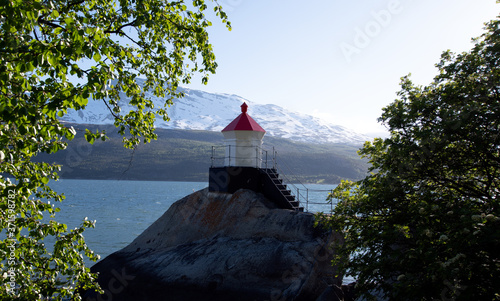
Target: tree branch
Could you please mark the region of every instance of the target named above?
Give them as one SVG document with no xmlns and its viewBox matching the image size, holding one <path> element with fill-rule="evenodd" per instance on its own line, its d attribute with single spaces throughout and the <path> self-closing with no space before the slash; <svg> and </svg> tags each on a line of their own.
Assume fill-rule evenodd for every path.
<svg viewBox="0 0 500 301">
<path fill-rule="evenodd" d="M 103 101 L 106 106 L 114 118 L 115 117 L 117 119 L 122 120 L 122 121 L 124 120 L 120 117 L 122 116 L 116 115 L 116 114 L 110 107 L 108 103 L 103 99 Z"/>
<path fill-rule="evenodd" d="M 40 41 L 40 40 L 36 31 L 36 28 L 34 28 L 33 31 L 35 38 L 39 43 Z"/>
<path fill-rule="evenodd" d="M 65 32 L 66 30 L 67 29 L 62 26 L 52 22 L 46 20 L 41 18 L 41 17 L 37 19 L 38 23 L 47 25 L 53 28 L 60 28 L 64 30 Z"/>
<path fill-rule="evenodd" d="M 189 28 L 179 24 L 173 21 L 169 18 L 167 20 L 174 25 L 179 29 L 192 32 L 196 32 L 191 28 Z"/>
<path fill-rule="evenodd" d="M 142 45 L 126 34 L 123 30 L 123 29 L 127 27 L 132 26 L 132 27 L 136 25 L 137 19 L 134 20 L 128 23 L 122 25 L 116 29 L 115 30 L 111 30 L 112 25 L 109 26 L 108 29 L 105 30 L 104 33 L 111 34 L 116 34 L 125 36 L 127 38 L 135 44 L 139 46 L 140 47 L 142 47 Z"/>
<path fill-rule="evenodd" d="M 122 31 L 123 28 L 130 26 L 135 26 L 137 19 L 134 20 L 126 24 L 121 25 L 121 26 L 114 30 L 111 30 L 111 25 L 109 26 L 107 30 L 104 31 L 104 33 L 113 34 L 125 34 Z"/>
<path fill-rule="evenodd" d="M 125 36 L 126 37 L 131 41 L 137 45 L 142 48 L 143 46 L 141 44 L 130 37 L 122 31 L 120 34 Z"/>
<path fill-rule="evenodd" d="M 137 149 L 138 145 L 135 145 L 133 148 L 132 153 L 130 157 L 129 162 L 127 167 L 122 173 L 120 178 L 121 180 L 124 176 L 130 169 L 132 165 L 136 149 Z"/>
</svg>

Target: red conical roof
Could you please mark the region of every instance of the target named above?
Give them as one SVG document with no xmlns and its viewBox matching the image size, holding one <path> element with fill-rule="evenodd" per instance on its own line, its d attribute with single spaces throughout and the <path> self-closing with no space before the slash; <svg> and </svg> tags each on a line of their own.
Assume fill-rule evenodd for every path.
<svg viewBox="0 0 500 301">
<path fill-rule="evenodd" d="M 265 130 L 252 118 L 247 114 L 247 110 L 248 106 L 245 102 L 241 105 L 241 109 L 242 113 L 223 129 L 222 132 L 229 131 L 248 131 L 265 132 Z"/>
</svg>

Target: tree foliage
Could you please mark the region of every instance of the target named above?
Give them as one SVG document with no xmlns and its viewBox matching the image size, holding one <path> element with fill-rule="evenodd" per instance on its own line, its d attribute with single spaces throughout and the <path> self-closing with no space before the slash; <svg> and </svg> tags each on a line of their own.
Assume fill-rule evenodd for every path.
<svg viewBox="0 0 500 301">
<path fill-rule="evenodd" d="M 0 252 L 2 273 L 0 279 L 0 299 L 40 300 L 45 299 L 79 298 L 77 288 L 92 288 L 95 277 L 84 264 L 83 255 L 95 261 L 97 256 L 86 246 L 82 232 L 95 224 L 85 219 L 79 227 L 72 230 L 54 220 L 54 214 L 58 211 L 53 204 L 64 199 L 49 187 L 49 181 L 58 179 L 58 166 L 32 161 L 38 153 L 53 153 L 63 149 L 76 134 L 76 130 L 63 124 L 57 119 L 71 110 L 83 110 L 89 101 L 102 101 L 107 105 L 126 147 L 132 148 L 141 141 L 148 142 L 156 137 L 153 124 L 156 116 L 168 121 L 166 109 L 173 99 L 182 96 L 176 87 L 190 81 L 193 74 L 202 73 L 202 81 L 206 82 L 210 73 L 214 73 L 217 66 L 207 30 L 211 23 L 207 18 L 210 1 L 198 0 L 186 4 L 182 1 L 138 0 L 0 0 L 0 176 L 1 215 L 0 222 Z M 97 139 L 107 139 L 104 132 L 86 130 L 85 139 L 92 144 Z M 221 7 L 216 2 L 211 5 L 216 16 L 230 29 L 230 25 Z M 125 96 L 136 109 L 129 112 L 121 112 L 120 96 Z M 166 98 L 165 107 L 154 107 L 150 95 Z M 139 75 L 147 80 L 143 90 L 135 80 Z M 54 246 L 45 246 L 44 238 L 49 236 L 54 237 Z"/>
<path fill-rule="evenodd" d="M 361 155 L 368 158 L 372 166 L 370 175 L 358 182 L 342 182 L 328 198 L 340 200 L 332 215 L 318 215 L 318 221 L 344 233 L 346 240 L 335 263 L 341 266 L 342 271 L 352 274 L 358 281 L 358 291 L 364 294 L 382 292 L 391 300 L 500 300 L 500 71 L 500 19 L 487 23 L 485 35 L 476 40 L 472 50 L 459 54 L 445 52 L 437 65 L 439 73 L 430 85 L 423 87 L 414 85 L 409 77 L 403 77 L 398 99 L 384 109 L 380 119 L 389 129 L 391 137 L 367 142 L 360 151 Z"/>
</svg>

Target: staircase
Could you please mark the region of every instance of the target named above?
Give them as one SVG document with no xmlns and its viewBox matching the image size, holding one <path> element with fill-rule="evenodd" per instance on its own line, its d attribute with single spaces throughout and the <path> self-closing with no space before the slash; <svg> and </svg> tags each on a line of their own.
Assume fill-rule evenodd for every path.
<svg viewBox="0 0 500 301">
<path fill-rule="evenodd" d="M 272 168 L 263 168 L 261 170 L 263 174 L 264 194 L 274 201 L 281 208 L 287 209 L 291 209 L 303 212 L 304 208 L 300 206 L 299 202 L 297 201 L 295 197 L 283 182 L 278 173 L 276 169 Z"/>
</svg>

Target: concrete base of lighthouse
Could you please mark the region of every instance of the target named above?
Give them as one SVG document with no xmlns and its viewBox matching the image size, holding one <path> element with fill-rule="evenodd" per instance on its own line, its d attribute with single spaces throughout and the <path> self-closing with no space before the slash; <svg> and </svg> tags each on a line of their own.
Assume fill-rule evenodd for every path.
<svg viewBox="0 0 500 301">
<path fill-rule="evenodd" d="M 227 167 L 214 167 L 209 169 L 209 191 L 216 192 L 233 193 L 240 189 L 249 189 L 258 192 L 262 191 L 261 173 L 259 168 L 249 167 L 244 167 L 231 166 Z"/>
<path fill-rule="evenodd" d="M 279 208 L 303 211 L 303 207 L 300 207 L 299 203 L 278 177 L 276 169 L 271 169 L 248 167 L 239 167 L 232 166 L 228 167 L 213 167 L 209 169 L 209 192 L 235 193 L 238 189 L 248 189 L 262 194 L 267 198 L 276 204 Z"/>
</svg>

